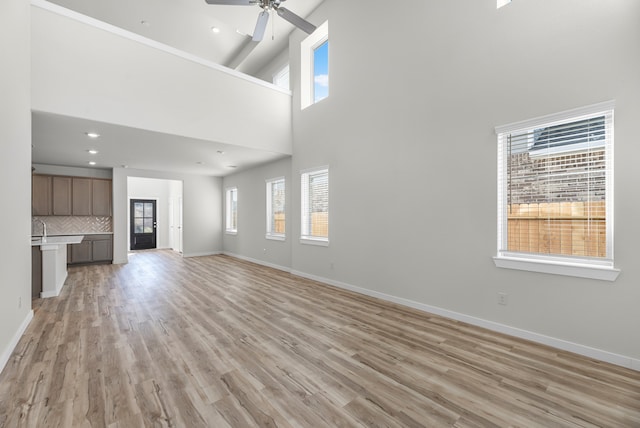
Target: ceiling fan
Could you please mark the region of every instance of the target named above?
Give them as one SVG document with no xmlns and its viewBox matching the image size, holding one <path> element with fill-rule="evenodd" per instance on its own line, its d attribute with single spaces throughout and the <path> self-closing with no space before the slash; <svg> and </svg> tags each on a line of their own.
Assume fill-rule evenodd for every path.
<svg viewBox="0 0 640 428">
<path fill-rule="evenodd" d="M 289 10 L 281 6 L 281 3 L 287 0 L 205 0 L 207 4 L 218 5 L 239 5 L 243 6 L 258 5 L 262 10 L 259 15 L 254 31 L 252 39 L 255 43 L 262 40 L 264 35 L 269 18 L 269 10 L 275 10 L 278 15 L 301 30 L 309 34 L 313 33 L 317 27 Z"/>
</svg>

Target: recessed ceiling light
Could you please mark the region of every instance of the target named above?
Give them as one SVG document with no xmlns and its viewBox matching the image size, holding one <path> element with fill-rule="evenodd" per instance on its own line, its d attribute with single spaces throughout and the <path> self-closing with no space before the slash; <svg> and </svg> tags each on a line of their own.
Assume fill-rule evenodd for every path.
<svg viewBox="0 0 640 428">
<path fill-rule="evenodd" d="M 212 28 L 211 26 L 211 31 L 216 34 L 220 33 L 220 31 L 221 31 L 219 27 L 213 26 Z"/>
<path fill-rule="evenodd" d="M 99 136 L 101 135 L 95 132 L 86 132 L 85 135 L 86 135 L 90 138 L 94 138 L 93 139 L 101 137 Z"/>
<path fill-rule="evenodd" d="M 218 150 L 217 153 L 221 155 L 223 155 L 225 152 L 221 150 Z"/>
<path fill-rule="evenodd" d="M 141 20 L 140 23 L 142 25 L 148 27 L 151 25 L 149 21 L 143 20 Z"/>
<path fill-rule="evenodd" d="M 92 161 L 88 162 L 89 164 L 89 165 L 93 166 L 97 164 L 95 163 L 97 162 Z"/>
<path fill-rule="evenodd" d="M 201 161 L 195 162 L 199 165 L 204 165 L 205 163 Z"/>
<path fill-rule="evenodd" d="M 98 151 L 93 149 L 89 149 L 91 150 L 87 150 L 88 153 L 93 155 L 98 154 Z"/>
</svg>

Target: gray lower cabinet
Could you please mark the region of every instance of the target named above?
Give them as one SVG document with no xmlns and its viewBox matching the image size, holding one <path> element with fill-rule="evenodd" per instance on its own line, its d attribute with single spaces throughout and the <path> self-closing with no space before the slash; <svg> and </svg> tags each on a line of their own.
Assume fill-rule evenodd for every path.
<svg viewBox="0 0 640 428">
<path fill-rule="evenodd" d="M 81 243 L 77 244 L 68 245 L 68 264 L 99 263 L 111 263 L 113 258 L 113 242 L 112 235 L 108 234 L 103 235 L 86 235 Z"/>
<path fill-rule="evenodd" d="M 42 259 L 41 250 L 40 246 L 32 246 L 32 299 L 39 298 L 42 290 Z"/>
</svg>

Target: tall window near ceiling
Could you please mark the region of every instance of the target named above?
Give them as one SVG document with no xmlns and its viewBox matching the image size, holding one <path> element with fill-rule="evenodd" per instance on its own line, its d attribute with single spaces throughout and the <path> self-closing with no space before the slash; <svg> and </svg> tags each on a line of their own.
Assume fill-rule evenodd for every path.
<svg viewBox="0 0 640 428">
<path fill-rule="evenodd" d="M 328 71 L 329 49 L 329 41 L 327 39 L 314 49 L 313 56 L 313 102 L 315 103 L 327 97 L 329 93 L 329 76 Z"/>
<path fill-rule="evenodd" d="M 284 177 L 276 178 L 275 179 L 267 180 L 266 185 L 267 214 L 266 239 L 285 240 L 285 181 Z"/>
<path fill-rule="evenodd" d="M 613 274 L 613 193 L 613 103 L 604 103 L 558 114 L 497 128 L 499 152 L 498 163 L 498 254 L 496 264 L 515 261 L 517 268 L 533 267 L 546 272 L 589 277 Z M 546 265 L 551 268 L 540 268 Z"/>
<path fill-rule="evenodd" d="M 328 21 L 321 25 L 301 43 L 301 106 L 303 109 L 328 97 L 329 93 L 329 44 Z"/>
<path fill-rule="evenodd" d="M 226 189 L 226 212 L 225 219 L 226 223 L 225 232 L 229 234 L 237 234 L 238 216 L 237 204 L 238 196 L 238 192 L 236 187 Z"/>
<path fill-rule="evenodd" d="M 301 242 L 305 243 L 321 245 L 328 245 L 329 231 L 329 171 L 327 167 L 314 169 L 301 172 Z"/>
</svg>

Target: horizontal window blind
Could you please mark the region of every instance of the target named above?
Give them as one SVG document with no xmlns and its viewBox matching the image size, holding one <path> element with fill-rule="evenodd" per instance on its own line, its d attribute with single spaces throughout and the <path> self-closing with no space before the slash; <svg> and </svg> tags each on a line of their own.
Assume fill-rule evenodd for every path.
<svg viewBox="0 0 640 428">
<path fill-rule="evenodd" d="M 285 182 L 284 178 L 279 179 L 269 180 L 267 183 L 267 234 L 273 236 L 285 236 Z"/>
<path fill-rule="evenodd" d="M 328 169 L 322 169 L 304 173 L 301 175 L 302 201 L 302 212 L 301 237 L 313 239 L 321 238 L 325 239 L 328 238 L 329 193 L 329 182 Z"/>
<path fill-rule="evenodd" d="M 237 232 L 237 193 L 237 188 L 231 188 L 226 190 L 226 232 Z"/>
<path fill-rule="evenodd" d="M 612 229 L 610 223 L 612 205 L 607 203 L 610 196 L 611 159 L 613 136 L 613 111 L 606 111 L 499 134 L 501 149 L 499 178 L 503 180 L 501 200 L 501 225 L 502 235 L 499 252 L 524 253 L 571 257 L 611 259 Z"/>
</svg>

